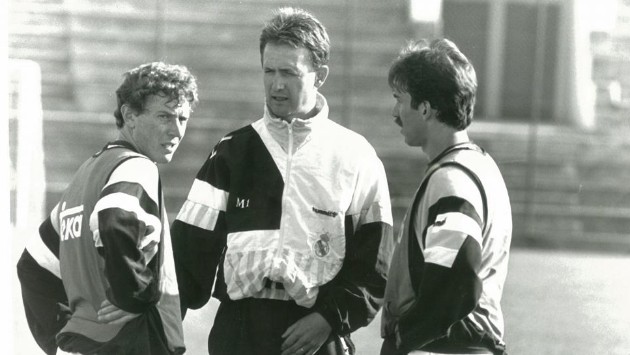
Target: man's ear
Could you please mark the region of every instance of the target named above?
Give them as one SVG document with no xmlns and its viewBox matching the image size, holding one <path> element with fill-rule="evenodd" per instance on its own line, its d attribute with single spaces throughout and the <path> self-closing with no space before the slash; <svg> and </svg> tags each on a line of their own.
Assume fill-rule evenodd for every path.
<svg viewBox="0 0 630 355">
<path fill-rule="evenodd" d="M 432 117 L 433 117 L 435 111 L 431 106 L 430 102 L 425 100 L 426 101 L 422 101 L 419 105 L 418 110 L 419 111 L 421 116 L 426 120 L 427 120 Z"/>
<path fill-rule="evenodd" d="M 318 89 L 319 88 L 323 85 L 329 73 L 329 68 L 327 65 L 323 65 L 316 69 L 316 76 L 315 85 Z"/>
<path fill-rule="evenodd" d="M 418 106 L 418 110 L 421 116 L 425 119 L 427 119 L 428 115 L 430 112 L 430 105 L 428 101 L 421 101 Z"/>
<path fill-rule="evenodd" d="M 126 104 L 125 104 L 121 106 L 121 112 L 125 125 L 129 127 L 130 128 L 134 128 L 135 124 L 136 114 L 134 110 Z"/>
</svg>

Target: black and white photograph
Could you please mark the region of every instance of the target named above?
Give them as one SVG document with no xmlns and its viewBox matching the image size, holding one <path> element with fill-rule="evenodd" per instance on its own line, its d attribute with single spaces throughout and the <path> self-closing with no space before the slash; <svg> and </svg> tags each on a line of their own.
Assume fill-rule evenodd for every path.
<svg viewBox="0 0 630 355">
<path fill-rule="evenodd" d="M 630 354 L 630 0 L 8 0 L 0 5 L 2 75 L 0 143 L 0 226 L 5 232 L 0 265 L 3 286 L 2 354 L 29 355 L 403 355 L 482 354 L 517 355 Z"/>
</svg>

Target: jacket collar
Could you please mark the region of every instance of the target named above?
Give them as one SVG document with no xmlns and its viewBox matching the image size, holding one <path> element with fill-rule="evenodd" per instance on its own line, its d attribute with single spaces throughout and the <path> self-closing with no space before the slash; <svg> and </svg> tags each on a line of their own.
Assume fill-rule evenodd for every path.
<svg viewBox="0 0 630 355">
<path fill-rule="evenodd" d="M 291 124 L 296 129 L 312 127 L 319 124 L 328 118 L 329 108 L 325 97 L 321 94 L 317 92 L 316 107 L 318 111 L 316 115 L 307 119 L 294 118 L 291 123 L 289 123 L 277 117 L 271 113 L 266 103 L 264 106 L 264 119 L 266 124 L 281 127 Z"/>
<path fill-rule="evenodd" d="M 273 138 L 282 148 L 285 152 L 289 152 L 289 141 L 293 142 L 291 149 L 294 153 L 310 140 L 313 132 L 318 131 L 317 127 L 320 127 L 328 121 L 329 108 L 326 100 L 324 96 L 318 93 L 316 105 L 318 111 L 316 115 L 308 119 L 303 119 L 295 118 L 289 123 L 277 117 L 273 116 L 266 105 L 265 106 L 263 121 L 267 130 Z M 289 127 L 292 129 L 291 137 L 289 137 Z"/>
</svg>

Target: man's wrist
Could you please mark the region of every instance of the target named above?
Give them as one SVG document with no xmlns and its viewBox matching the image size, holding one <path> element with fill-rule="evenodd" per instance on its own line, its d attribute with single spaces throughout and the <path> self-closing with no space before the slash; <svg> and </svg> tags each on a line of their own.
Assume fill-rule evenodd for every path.
<svg viewBox="0 0 630 355">
<path fill-rule="evenodd" d="M 396 324 L 395 327 L 394 332 L 396 340 L 396 347 L 399 348 L 400 348 L 402 341 L 399 328 L 399 324 Z"/>
</svg>

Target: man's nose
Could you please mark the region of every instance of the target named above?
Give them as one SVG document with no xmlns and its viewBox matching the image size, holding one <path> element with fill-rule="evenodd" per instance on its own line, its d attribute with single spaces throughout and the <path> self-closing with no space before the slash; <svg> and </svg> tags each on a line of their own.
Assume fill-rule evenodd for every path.
<svg viewBox="0 0 630 355">
<path fill-rule="evenodd" d="M 284 89 L 285 85 L 284 79 L 283 79 L 281 75 L 277 74 L 275 75 L 274 75 L 272 83 L 272 88 L 275 92 L 276 91 Z"/>
<path fill-rule="evenodd" d="M 181 120 L 178 118 L 174 118 L 176 119 L 172 120 L 170 125 L 169 126 L 169 134 L 174 137 L 180 138 L 180 139 L 184 136 L 187 122 L 185 120 Z"/>
</svg>

